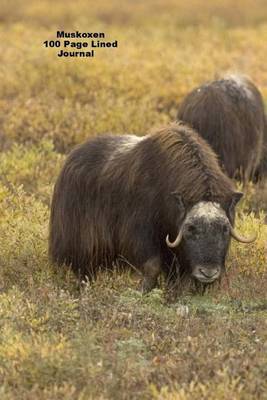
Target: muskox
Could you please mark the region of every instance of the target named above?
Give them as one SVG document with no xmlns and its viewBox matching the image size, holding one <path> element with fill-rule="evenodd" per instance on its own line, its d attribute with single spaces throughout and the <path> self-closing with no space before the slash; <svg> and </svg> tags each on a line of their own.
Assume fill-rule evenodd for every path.
<svg viewBox="0 0 267 400">
<path fill-rule="evenodd" d="M 236 177 L 240 179 L 245 183 L 250 179 L 254 178 L 255 172 L 262 170 L 261 163 L 264 163 L 264 138 L 266 127 L 263 99 L 257 87 L 247 78 L 240 76 L 230 76 L 222 79 L 209 82 L 196 88 L 185 97 L 180 106 L 178 111 L 177 118 L 191 125 L 211 146 L 219 158 L 222 167 L 229 177 L 233 178 Z"/>
<path fill-rule="evenodd" d="M 267 175 L 267 117 L 265 113 L 265 123 L 264 138 L 263 143 L 262 156 L 259 164 L 255 173 L 255 179 L 256 181 L 260 181 L 264 179 L 266 179 Z"/>
<path fill-rule="evenodd" d="M 144 137 L 130 136 L 101 136 L 88 141 L 74 149 L 68 157 L 55 185 L 52 203 L 50 225 L 50 256 L 53 263 L 70 265 L 75 273 L 82 279 L 94 277 L 99 269 L 105 267 L 110 268 L 119 260 L 123 260 L 141 271 L 144 277 L 142 287 L 145 293 L 156 286 L 159 274 L 162 272 L 176 280 L 183 276 L 193 276 L 196 280 L 206 283 L 212 282 L 220 276 L 225 267 L 225 260 L 231 236 L 240 241 L 247 242 L 251 240 L 240 237 L 234 230 L 235 207 L 242 194 L 235 191 L 232 181 L 221 171 L 214 153 L 208 144 L 190 128 L 180 122 L 161 129 Z M 174 255 L 177 259 L 179 274 L 172 273 Z"/>
</svg>

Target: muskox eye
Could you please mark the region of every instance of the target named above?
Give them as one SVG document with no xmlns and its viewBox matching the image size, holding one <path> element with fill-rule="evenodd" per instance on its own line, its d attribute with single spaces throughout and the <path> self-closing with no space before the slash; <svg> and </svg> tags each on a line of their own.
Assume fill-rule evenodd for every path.
<svg viewBox="0 0 267 400">
<path fill-rule="evenodd" d="M 187 229 L 188 233 L 192 234 L 196 234 L 197 232 L 197 228 L 193 225 L 188 225 Z"/>
</svg>

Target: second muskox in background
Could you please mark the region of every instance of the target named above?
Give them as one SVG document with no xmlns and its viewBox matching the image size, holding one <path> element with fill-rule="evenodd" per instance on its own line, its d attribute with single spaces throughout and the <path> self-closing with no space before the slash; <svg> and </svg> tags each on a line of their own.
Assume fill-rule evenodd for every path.
<svg viewBox="0 0 267 400">
<path fill-rule="evenodd" d="M 50 256 L 52 261 L 60 265 L 65 264 L 70 265 L 76 274 L 82 278 L 94 276 L 101 267 L 112 268 L 113 262 L 122 258 L 142 271 L 144 275 L 143 290 L 148 291 L 155 287 L 159 275 L 162 271 L 176 282 L 180 275 L 192 276 L 198 281 L 209 283 L 219 278 L 224 269 L 226 256 L 231 236 L 240 241 L 249 241 L 238 236 L 233 228 L 235 211 L 235 207 L 242 194 L 235 191 L 232 181 L 221 171 L 214 153 L 208 144 L 191 129 L 182 123 L 158 130 L 153 134 L 142 137 L 132 136 L 100 136 L 77 147 L 68 157 L 55 186 L 52 203 L 50 225 Z M 174 251 L 179 264 L 179 275 L 173 268 Z"/>
<path fill-rule="evenodd" d="M 189 124 L 208 142 L 219 157 L 222 167 L 230 178 L 239 177 L 244 182 L 255 177 L 255 175 L 263 175 L 265 171 L 267 172 L 267 133 L 263 99 L 257 87 L 248 79 L 242 76 L 230 76 L 222 79 L 209 82 L 200 86 L 188 94 L 182 102 L 179 108 L 177 118 Z"/>
</svg>

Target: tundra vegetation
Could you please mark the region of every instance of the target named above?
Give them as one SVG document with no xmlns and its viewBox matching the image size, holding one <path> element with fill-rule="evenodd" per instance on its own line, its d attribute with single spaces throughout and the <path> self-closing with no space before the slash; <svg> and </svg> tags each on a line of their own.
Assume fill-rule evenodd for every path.
<svg viewBox="0 0 267 400">
<path fill-rule="evenodd" d="M 164 293 L 164 283 L 144 297 L 136 290 L 141 277 L 129 271 L 104 272 L 79 292 L 75 278 L 69 270 L 56 269 L 49 264 L 47 252 L 49 208 L 53 185 L 68 152 L 73 146 L 91 136 L 108 132 L 141 134 L 175 119 L 177 108 L 185 94 L 200 84 L 228 71 L 241 72 L 250 76 L 262 93 L 265 103 L 267 96 L 266 48 L 267 34 L 267 5 L 264 0 L 186 1 L 174 0 L 137 2 L 116 0 L 97 2 L 81 0 L 42 1 L 2 0 L 0 12 L 0 66 L 0 387 L 0 398 L 4 400 L 79 399 L 154 399 L 167 400 L 208 399 L 267 399 L 267 331 L 266 266 L 267 238 L 266 215 L 267 191 L 265 183 L 250 186 L 237 211 L 236 227 L 246 237 L 257 231 L 259 240 L 246 246 L 233 241 L 227 263 L 227 275 L 220 284 L 215 284 L 202 296 L 192 294 L 190 287 L 181 288 L 179 296 L 170 302 Z M 95 58 L 58 59 L 55 50 L 42 47 L 44 40 L 55 39 L 57 30 L 105 33 L 107 40 L 118 39 L 118 49 L 99 49 Z"/>
</svg>

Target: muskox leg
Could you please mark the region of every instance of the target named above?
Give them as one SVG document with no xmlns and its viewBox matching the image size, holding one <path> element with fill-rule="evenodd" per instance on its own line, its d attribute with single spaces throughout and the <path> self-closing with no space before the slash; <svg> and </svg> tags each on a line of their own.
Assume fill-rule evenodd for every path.
<svg viewBox="0 0 267 400">
<path fill-rule="evenodd" d="M 154 288 L 157 286 L 158 281 L 158 277 L 161 271 L 161 262 L 160 257 L 152 257 L 149 259 L 143 264 L 142 269 L 144 277 L 142 282 L 141 285 L 141 292 L 144 294 L 149 292 Z"/>
</svg>

